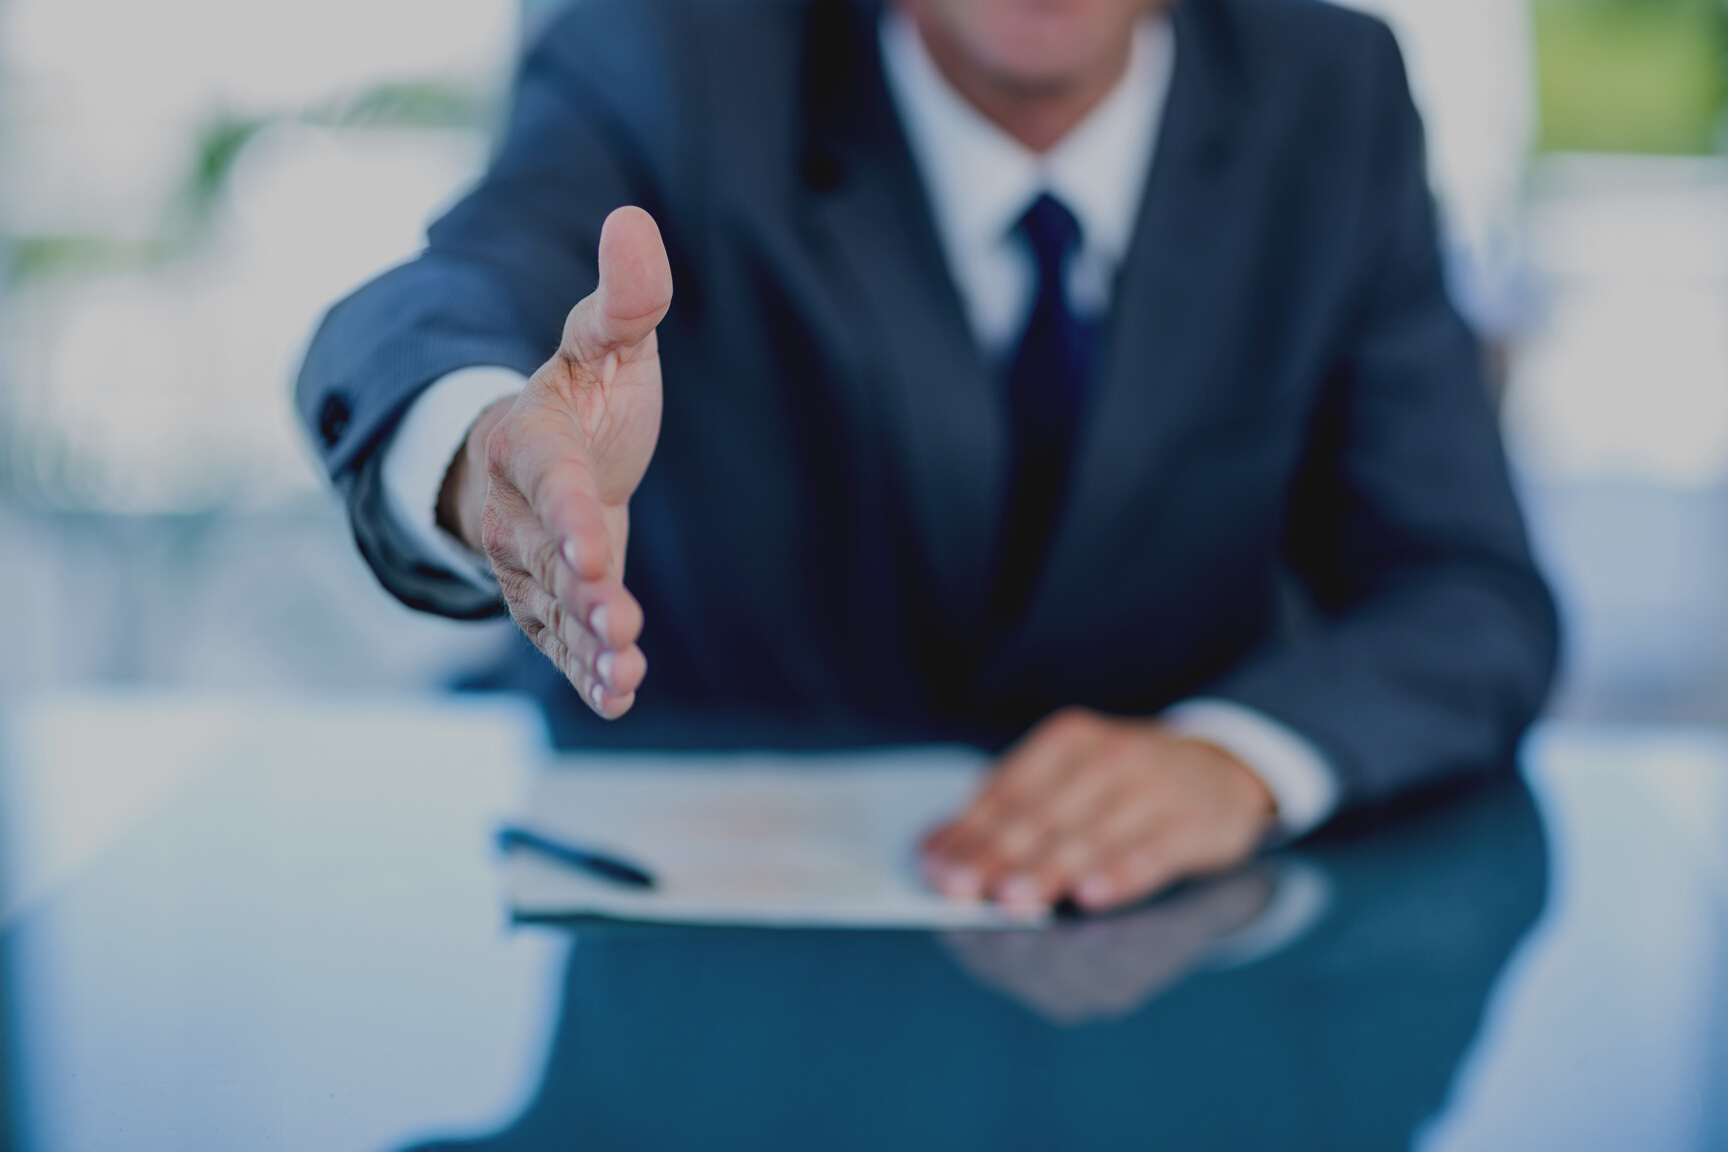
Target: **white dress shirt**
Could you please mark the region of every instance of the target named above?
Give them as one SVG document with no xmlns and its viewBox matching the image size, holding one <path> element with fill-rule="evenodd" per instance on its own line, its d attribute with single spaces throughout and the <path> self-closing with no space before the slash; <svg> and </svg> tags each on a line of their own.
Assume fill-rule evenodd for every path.
<svg viewBox="0 0 1728 1152">
<path fill-rule="evenodd" d="M 437 524 L 436 509 L 443 482 L 457 454 L 465 448 L 467 436 L 480 414 L 497 400 L 520 393 L 527 381 L 515 369 L 498 366 L 480 366 L 462 369 L 440 378 L 414 401 L 383 450 L 383 487 L 390 514 L 418 545 L 422 557 L 484 589 L 496 589 L 496 582 L 486 559 Z"/>
<path fill-rule="evenodd" d="M 1113 90 L 1055 146 L 1043 154 L 1032 152 L 978 112 L 940 73 L 911 20 L 892 9 L 879 30 L 887 83 L 926 189 L 945 256 L 977 343 L 994 360 L 1006 359 L 1031 307 L 1035 275 L 1030 254 L 1014 232 L 1019 218 L 1046 191 L 1065 203 L 1080 224 L 1080 248 L 1067 265 L 1066 287 L 1075 312 L 1099 318 L 1107 311 L 1117 273 L 1133 237 L 1174 65 L 1175 42 L 1167 17 L 1145 19 L 1135 30 L 1128 68 Z M 417 399 L 384 449 L 384 486 L 390 510 L 434 562 L 484 586 L 492 578 L 483 561 L 436 524 L 435 507 L 444 476 L 478 414 L 494 400 L 521 390 L 523 378 L 509 369 L 477 366 L 444 376 Z M 1181 733 L 1221 746 L 1256 772 L 1279 804 L 1278 832 L 1288 838 L 1314 828 L 1335 809 L 1337 778 L 1317 749 L 1300 734 L 1252 709 L 1217 698 L 1184 701 L 1161 718 Z"/>
<path fill-rule="evenodd" d="M 1015 231 L 1019 220 L 1041 193 L 1048 192 L 1068 207 L 1080 225 L 1080 248 L 1069 261 L 1066 279 L 1071 308 L 1082 317 L 1100 318 L 1107 309 L 1117 271 L 1127 254 L 1143 197 L 1174 62 L 1174 43 L 1167 19 L 1147 20 L 1135 29 L 1127 71 L 1108 95 L 1052 149 L 1035 154 L 975 109 L 940 73 L 910 18 L 894 11 L 883 20 L 880 37 L 887 82 L 927 192 L 948 263 L 978 344 L 994 358 L 1006 358 L 1026 321 L 1035 288 L 1032 256 Z"/>
</svg>

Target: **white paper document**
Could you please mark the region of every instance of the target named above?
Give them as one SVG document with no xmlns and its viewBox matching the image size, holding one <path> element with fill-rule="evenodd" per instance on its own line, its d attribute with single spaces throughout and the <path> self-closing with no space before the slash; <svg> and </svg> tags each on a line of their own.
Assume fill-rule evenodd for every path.
<svg viewBox="0 0 1728 1152">
<path fill-rule="evenodd" d="M 531 851 L 509 854 L 506 875 L 510 905 L 520 917 L 592 916 L 692 924 L 885 928 L 1026 927 L 1043 923 L 1044 917 L 1011 916 L 992 904 L 949 901 L 930 891 L 917 872 L 916 845 L 925 832 L 963 809 L 986 766 L 981 754 L 960 748 L 921 748 L 881 752 L 836 754 L 578 754 L 554 762 L 539 775 L 520 825 L 544 836 L 617 857 L 648 870 L 657 881 L 652 891 L 611 883 Z"/>
</svg>

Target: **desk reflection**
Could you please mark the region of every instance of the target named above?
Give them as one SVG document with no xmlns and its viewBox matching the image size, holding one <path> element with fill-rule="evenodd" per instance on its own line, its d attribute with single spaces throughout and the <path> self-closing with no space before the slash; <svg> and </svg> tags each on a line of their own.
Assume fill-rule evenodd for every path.
<svg viewBox="0 0 1728 1152">
<path fill-rule="evenodd" d="M 418 1145 L 419 1151 L 621 1148 L 880 1149 L 1104 1149 L 1116 1147 L 1382 1149 L 1407 1146 L 1417 1125 L 1440 1109 L 1499 971 L 1544 904 L 1546 847 L 1534 805 L 1522 782 L 1508 777 L 1340 829 L 1235 874 L 1110 919 L 1064 923 L 1043 932 L 1003 935 L 582 927 L 567 969 L 560 1020 L 536 1096 L 513 1125 L 487 1139 Z"/>
</svg>

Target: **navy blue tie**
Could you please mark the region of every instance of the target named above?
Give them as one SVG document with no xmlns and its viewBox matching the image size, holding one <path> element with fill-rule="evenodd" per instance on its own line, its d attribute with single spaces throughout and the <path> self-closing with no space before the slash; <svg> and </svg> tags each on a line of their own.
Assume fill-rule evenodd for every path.
<svg viewBox="0 0 1728 1152">
<path fill-rule="evenodd" d="M 1033 306 L 1008 373 L 1007 395 L 1014 437 L 1009 499 L 1001 532 L 995 586 L 989 615 L 996 627 L 1011 627 L 1023 612 L 1039 577 L 1069 479 L 1075 437 L 1091 371 L 1096 337 L 1093 329 L 1073 315 L 1065 288 L 1065 267 L 1081 241 L 1078 221 L 1060 201 L 1044 193 L 1027 209 L 1017 229 L 1033 256 L 1036 277 Z"/>
</svg>

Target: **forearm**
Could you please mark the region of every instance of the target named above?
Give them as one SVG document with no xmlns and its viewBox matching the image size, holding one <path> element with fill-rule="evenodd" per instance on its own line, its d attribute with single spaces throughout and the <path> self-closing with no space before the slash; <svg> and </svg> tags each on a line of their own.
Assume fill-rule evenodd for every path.
<svg viewBox="0 0 1728 1152">
<path fill-rule="evenodd" d="M 1446 777 L 1492 770 L 1509 763 L 1520 737 L 1539 710 L 1552 677 L 1558 646 L 1558 620 L 1547 590 L 1533 569 L 1492 580 L 1442 573 L 1372 599 L 1308 635 L 1266 651 L 1214 686 L 1213 694 L 1263 713 L 1311 740 L 1338 773 L 1341 806 L 1373 802 Z"/>
<path fill-rule="evenodd" d="M 1362 307 L 1345 331 L 1308 424 L 1312 432 L 1284 514 L 1284 556 L 1314 602 L 1317 623 L 1273 644 L 1210 687 L 1212 693 L 1270 716 L 1313 741 L 1338 771 L 1342 804 L 1372 803 L 1429 782 L 1506 765 L 1546 695 L 1556 660 L 1559 625 L 1554 603 L 1533 559 L 1494 412 L 1488 400 L 1479 345 L 1447 301 L 1420 127 L 1390 34 L 1384 36 L 1380 139 L 1367 193 L 1376 227 L 1364 232 L 1360 281 Z"/>
<path fill-rule="evenodd" d="M 452 373 L 421 393 L 376 449 L 366 454 L 342 483 L 358 546 L 383 586 L 412 608 L 457 618 L 488 617 L 503 611 L 498 588 L 483 555 L 440 523 L 435 509 L 453 461 L 465 457 L 473 426 L 499 405 L 505 407 L 523 382 L 521 376 L 503 368 L 474 368 Z"/>
</svg>

